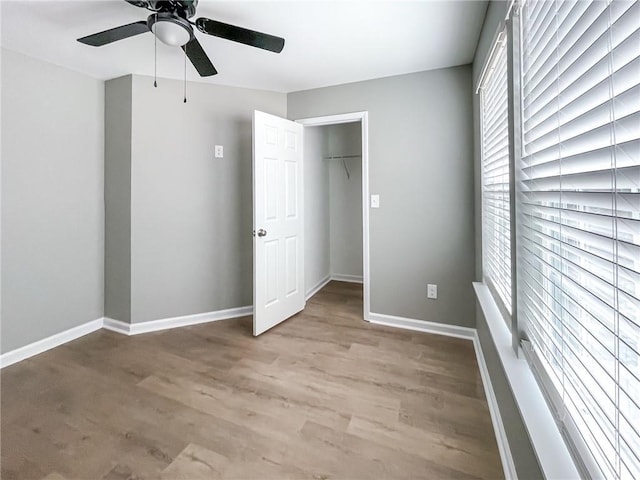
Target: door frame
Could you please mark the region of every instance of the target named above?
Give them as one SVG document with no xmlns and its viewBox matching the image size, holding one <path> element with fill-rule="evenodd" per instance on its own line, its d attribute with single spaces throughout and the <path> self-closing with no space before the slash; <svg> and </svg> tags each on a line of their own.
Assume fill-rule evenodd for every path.
<svg viewBox="0 0 640 480">
<path fill-rule="evenodd" d="M 359 122 L 361 125 L 361 134 L 362 144 L 361 148 L 362 160 L 362 199 L 363 221 L 363 317 L 365 321 L 370 321 L 371 310 L 370 305 L 370 262 L 369 239 L 369 168 L 368 111 L 348 113 L 300 119 L 294 120 L 306 127 L 311 127 Z"/>
</svg>

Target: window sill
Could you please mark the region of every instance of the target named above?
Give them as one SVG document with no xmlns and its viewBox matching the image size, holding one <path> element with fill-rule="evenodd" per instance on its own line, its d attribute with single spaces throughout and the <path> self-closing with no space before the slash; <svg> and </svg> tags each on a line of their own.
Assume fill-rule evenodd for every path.
<svg viewBox="0 0 640 480">
<path fill-rule="evenodd" d="M 475 281 L 473 285 L 481 309 L 484 316 L 507 379 L 542 471 L 547 479 L 579 479 L 580 475 L 540 388 L 528 364 L 521 353 L 517 357 L 512 348 L 511 333 L 505 324 L 502 316 L 486 285 Z"/>
</svg>

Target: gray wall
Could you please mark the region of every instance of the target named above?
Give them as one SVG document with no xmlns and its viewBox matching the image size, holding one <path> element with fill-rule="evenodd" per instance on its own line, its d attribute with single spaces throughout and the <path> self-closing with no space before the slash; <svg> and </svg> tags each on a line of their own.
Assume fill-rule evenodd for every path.
<svg viewBox="0 0 640 480">
<path fill-rule="evenodd" d="M 286 95 L 278 93 L 196 83 L 188 83 L 188 102 L 183 104 L 183 82 L 161 79 L 158 88 L 154 88 L 152 77 L 133 76 L 132 103 L 131 198 L 131 322 L 138 322 L 252 305 L 252 116 L 255 109 L 280 116 L 286 116 Z M 216 144 L 224 146 L 224 159 L 214 158 L 214 148 Z"/>
<path fill-rule="evenodd" d="M 485 319 L 479 306 L 477 305 L 476 327 L 486 363 L 490 374 L 492 385 L 498 400 L 500 412 L 508 439 L 518 476 L 523 479 L 533 479 L 544 478 L 541 471 L 513 395 L 508 383 Z M 475 217 L 476 275 L 477 280 L 482 280 L 481 180 L 480 125 L 480 114 L 479 95 L 473 94 L 475 188 Z M 473 63 L 474 91 L 498 29 L 506 14 L 507 2 L 501 1 L 492 1 L 489 5 Z"/>
<path fill-rule="evenodd" d="M 347 177 L 342 160 L 329 160 L 330 250 L 330 270 L 332 275 L 344 275 L 362 278 L 363 272 L 362 177 L 362 158 L 345 159 L 351 177 Z M 361 122 L 345 124 L 331 125 L 325 127 L 325 155 L 361 155 Z"/>
<path fill-rule="evenodd" d="M 474 298 L 471 285 L 474 276 L 473 155 L 471 66 L 463 66 L 292 93 L 287 95 L 289 119 L 296 119 L 364 110 L 369 112 L 370 192 L 380 194 L 381 208 L 370 210 L 370 265 L 371 307 L 373 312 L 466 326 L 475 325 Z M 427 300 L 426 283 L 439 284 L 439 300 Z"/>
<path fill-rule="evenodd" d="M 2 312 L 0 352 L 9 351 L 103 316 L 104 237 L 103 168 L 104 126 L 104 82 L 2 48 Z"/>
<path fill-rule="evenodd" d="M 304 218 L 305 228 L 304 232 L 305 244 L 305 290 L 307 294 L 330 275 L 330 238 L 329 195 L 329 163 L 323 159 L 326 127 L 306 127 L 304 133 Z"/>
<path fill-rule="evenodd" d="M 105 162 L 104 166 L 105 180 L 105 316 L 123 321 L 129 322 L 131 317 L 131 137 L 132 115 L 132 79 L 130 75 L 105 82 Z"/>
</svg>

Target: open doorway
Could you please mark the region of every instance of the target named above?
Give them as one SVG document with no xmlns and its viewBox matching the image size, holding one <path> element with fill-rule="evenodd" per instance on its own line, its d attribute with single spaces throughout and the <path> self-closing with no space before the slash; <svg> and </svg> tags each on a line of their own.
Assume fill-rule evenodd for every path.
<svg viewBox="0 0 640 480">
<path fill-rule="evenodd" d="M 363 319 L 370 320 L 369 277 L 368 149 L 368 128 L 366 112 L 292 121 L 255 110 L 253 121 L 253 204 L 254 208 L 253 277 L 253 333 L 257 336 L 304 309 L 307 300 L 333 278 L 363 283 Z M 337 127 L 332 129 L 317 129 L 328 125 Z"/>
<path fill-rule="evenodd" d="M 363 318 L 368 320 L 369 304 L 368 263 L 368 160 L 366 112 L 300 120 L 304 126 L 304 183 L 305 291 L 307 300 L 331 280 L 362 283 L 364 298 Z"/>
</svg>

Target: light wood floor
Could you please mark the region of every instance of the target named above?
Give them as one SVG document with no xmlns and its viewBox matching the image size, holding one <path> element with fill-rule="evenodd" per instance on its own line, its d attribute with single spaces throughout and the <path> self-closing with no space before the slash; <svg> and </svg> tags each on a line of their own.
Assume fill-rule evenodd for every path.
<svg viewBox="0 0 640 480">
<path fill-rule="evenodd" d="M 86 479 L 130 480 L 139 479 L 287 478 L 334 479 L 501 478 L 503 474 L 473 347 L 470 341 L 377 326 L 361 321 L 362 291 L 359 285 L 332 282 L 308 302 L 305 311 L 256 339 L 251 336 L 251 317 L 130 337 L 102 330 L 1 371 L 1 479 Z"/>
</svg>

